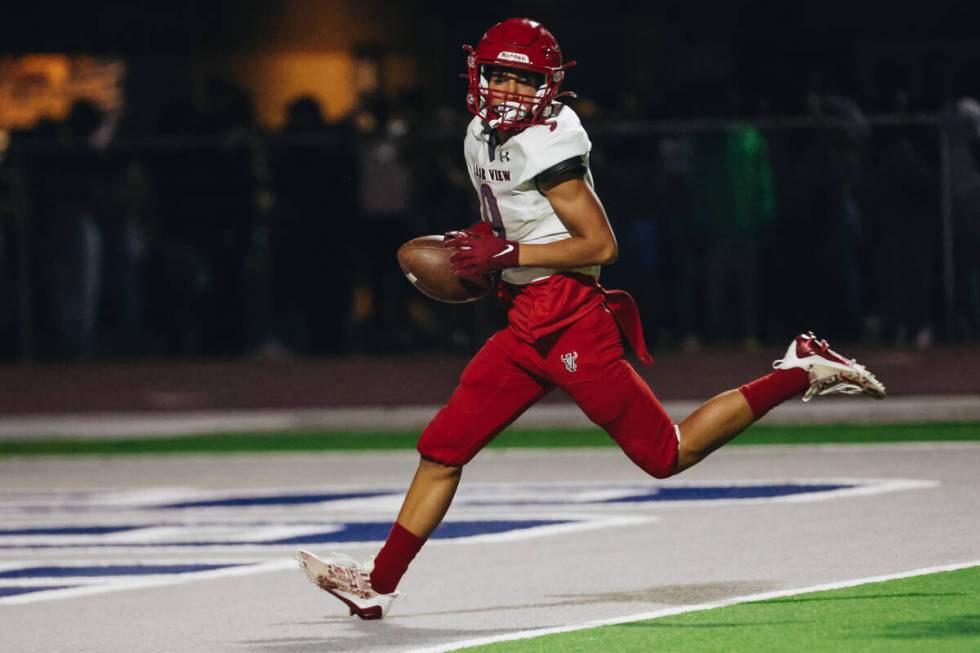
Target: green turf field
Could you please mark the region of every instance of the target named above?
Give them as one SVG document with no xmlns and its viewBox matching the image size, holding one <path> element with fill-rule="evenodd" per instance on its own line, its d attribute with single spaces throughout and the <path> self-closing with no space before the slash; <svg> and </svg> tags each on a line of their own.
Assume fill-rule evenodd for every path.
<svg viewBox="0 0 980 653">
<path fill-rule="evenodd" d="M 18 441 L 0 441 L 0 456 L 153 454 L 184 453 L 211 454 L 216 453 L 315 451 L 401 450 L 414 449 L 418 433 L 401 431 L 327 432 L 296 431 L 272 433 L 229 433 L 192 436 L 70 440 L 56 439 Z M 778 426 L 756 425 L 733 441 L 737 445 L 784 444 L 845 444 L 901 442 L 980 441 L 980 422 L 883 425 L 828 425 Z M 506 430 L 490 446 L 494 448 L 513 447 L 615 447 L 608 435 L 597 429 Z"/>
<path fill-rule="evenodd" d="M 857 586 L 851 588 L 798 595 L 604 627 L 464 649 L 470 651 L 535 653 L 612 651 L 623 652 L 676 651 L 691 653 L 714 651 L 756 652 L 761 651 L 878 651 L 885 652 L 980 651 L 980 566 L 967 569 Z"/>
</svg>

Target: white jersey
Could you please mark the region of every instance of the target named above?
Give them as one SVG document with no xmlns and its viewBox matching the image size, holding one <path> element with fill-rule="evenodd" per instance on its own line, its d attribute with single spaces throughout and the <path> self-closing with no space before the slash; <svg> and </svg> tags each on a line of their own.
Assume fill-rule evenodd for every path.
<svg viewBox="0 0 980 653">
<path fill-rule="evenodd" d="M 479 197 L 483 220 L 491 223 L 498 232 L 502 229 L 506 239 L 522 243 L 544 244 L 570 238 L 570 234 L 556 214 L 545 196 L 538 190 L 535 180 L 537 175 L 562 162 L 575 157 L 581 157 L 586 167 L 585 181 L 592 187 L 593 181 L 587 165 L 591 144 L 578 116 L 568 106 L 563 106 L 556 117 L 547 124 L 529 127 L 495 148 L 491 148 L 491 133 L 477 116 L 468 126 L 464 143 L 464 151 L 468 172 Z M 545 278 L 558 271 L 550 268 L 517 267 L 504 270 L 501 277 L 508 283 L 523 285 Z M 600 266 L 588 266 L 574 271 L 598 277 Z"/>
</svg>

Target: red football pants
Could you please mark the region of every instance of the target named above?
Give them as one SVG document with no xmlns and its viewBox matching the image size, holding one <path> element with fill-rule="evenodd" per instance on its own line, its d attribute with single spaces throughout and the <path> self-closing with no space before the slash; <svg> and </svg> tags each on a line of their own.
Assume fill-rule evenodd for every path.
<svg viewBox="0 0 980 653">
<path fill-rule="evenodd" d="M 448 404 L 439 411 L 419 438 L 418 449 L 423 458 L 448 466 L 463 466 L 499 433 L 550 390 L 558 386 L 569 395 L 592 421 L 607 431 L 633 462 L 653 477 L 664 478 L 673 474 L 678 454 L 678 441 L 674 424 L 657 398 L 629 363 L 623 359 L 624 349 L 617 322 L 605 307 L 598 306 L 582 318 L 532 344 L 518 339 L 508 327 L 492 336 L 466 367 Z"/>
</svg>

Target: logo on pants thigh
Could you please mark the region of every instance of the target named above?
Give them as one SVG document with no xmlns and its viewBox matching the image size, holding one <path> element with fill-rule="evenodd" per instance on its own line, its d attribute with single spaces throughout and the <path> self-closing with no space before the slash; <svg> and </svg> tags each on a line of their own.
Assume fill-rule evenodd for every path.
<svg viewBox="0 0 980 653">
<path fill-rule="evenodd" d="M 561 359 L 565 366 L 568 372 L 577 372 L 577 366 L 576 361 L 578 356 L 577 352 L 572 352 L 566 353 L 561 355 Z"/>
</svg>

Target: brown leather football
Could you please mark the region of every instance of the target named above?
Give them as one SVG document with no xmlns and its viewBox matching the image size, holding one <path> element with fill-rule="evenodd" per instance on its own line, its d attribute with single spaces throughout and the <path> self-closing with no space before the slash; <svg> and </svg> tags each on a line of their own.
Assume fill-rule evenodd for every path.
<svg viewBox="0 0 980 653">
<path fill-rule="evenodd" d="M 449 259 L 453 251 L 443 246 L 444 235 L 433 235 L 419 237 L 404 243 L 397 252 L 398 263 L 405 276 L 421 292 L 431 298 L 445 303 L 463 303 L 475 301 L 486 296 L 494 286 L 493 276 L 489 274 L 472 277 L 456 277 Z"/>
</svg>

